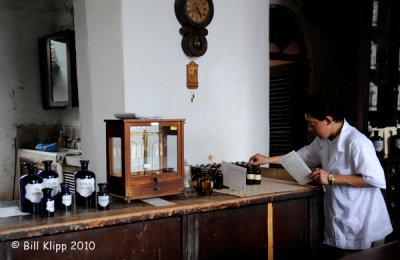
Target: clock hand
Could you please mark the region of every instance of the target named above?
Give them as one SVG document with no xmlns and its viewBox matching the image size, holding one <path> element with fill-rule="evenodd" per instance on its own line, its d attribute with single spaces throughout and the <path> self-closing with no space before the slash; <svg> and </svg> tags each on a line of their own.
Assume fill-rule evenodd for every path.
<svg viewBox="0 0 400 260">
<path fill-rule="evenodd" d="M 202 18 L 202 13 L 200 11 L 198 6 L 196 6 L 196 9 L 201 18 Z"/>
</svg>

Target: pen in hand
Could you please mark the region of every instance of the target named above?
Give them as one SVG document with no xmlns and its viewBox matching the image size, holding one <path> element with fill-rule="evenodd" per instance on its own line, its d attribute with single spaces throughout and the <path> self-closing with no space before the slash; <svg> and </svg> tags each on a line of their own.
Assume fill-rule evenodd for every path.
<svg viewBox="0 0 400 260">
<path fill-rule="evenodd" d="M 324 192 L 326 192 L 325 186 L 322 184 L 321 185 L 322 187 Z M 319 168 L 316 168 L 316 170 L 319 170 Z"/>
</svg>

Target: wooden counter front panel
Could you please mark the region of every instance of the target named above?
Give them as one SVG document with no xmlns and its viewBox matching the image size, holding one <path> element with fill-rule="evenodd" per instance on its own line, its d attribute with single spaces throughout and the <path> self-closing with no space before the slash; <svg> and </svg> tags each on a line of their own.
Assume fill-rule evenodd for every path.
<svg viewBox="0 0 400 260">
<path fill-rule="evenodd" d="M 312 197 L 282 201 L 273 204 L 273 237 L 274 259 L 297 259 L 300 257 L 307 257 L 307 259 L 317 259 L 321 249 L 323 238 L 323 216 L 322 205 L 323 201 L 321 195 Z"/>
<path fill-rule="evenodd" d="M 137 259 L 180 259 L 180 217 L 174 217 L 157 220 L 95 229 L 30 239 L 19 240 L 20 247 L 17 249 L 12 249 L 11 244 L 13 241 L 6 242 L 4 246 L 6 259 L 49 259 L 50 254 L 52 259 Z M 63 253 L 52 250 L 48 250 L 50 244 L 66 244 L 67 248 Z M 35 243 L 39 246 L 38 250 L 24 250 L 24 244 L 33 246 Z M 83 250 L 79 250 L 78 246 L 83 246 Z M 76 244 L 75 250 L 71 247 Z M 96 249 L 91 250 L 94 244 Z"/>
<path fill-rule="evenodd" d="M 182 239 L 183 259 L 267 259 L 268 255 L 268 225 L 267 220 L 268 208 L 266 204 L 265 205 L 251 206 L 235 209 L 231 209 L 183 216 L 182 223 Z"/>
</svg>

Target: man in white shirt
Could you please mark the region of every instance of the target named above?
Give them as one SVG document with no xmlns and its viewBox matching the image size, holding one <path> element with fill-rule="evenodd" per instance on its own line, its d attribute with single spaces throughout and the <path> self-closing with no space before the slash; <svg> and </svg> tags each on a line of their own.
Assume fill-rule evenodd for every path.
<svg viewBox="0 0 400 260">
<path fill-rule="evenodd" d="M 334 259 L 364 249 L 370 248 L 373 242 L 381 240 L 393 231 L 385 203 L 380 189 L 386 189 L 384 173 L 372 143 L 368 138 L 346 122 L 340 101 L 326 93 L 317 93 L 310 96 L 307 100 L 305 110 L 305 117 L 308 124 L 308 128 L 316 137 L 311 144 L 304 147 L 297 151 L 299 155 L 310 168 L 321 167 L 310 174 L 310 178 L 314 183 L 325 185 L 326 192 L 324 198 L 324 244 L 328 245 L 327 249 L 331 251 L 329 255 Z M 250 157 L 250 163 L 255 165 L 268 164 L 280 164 L 279 159 L 285 155 L 269 157 L 259 154 Z"/>
</svg>

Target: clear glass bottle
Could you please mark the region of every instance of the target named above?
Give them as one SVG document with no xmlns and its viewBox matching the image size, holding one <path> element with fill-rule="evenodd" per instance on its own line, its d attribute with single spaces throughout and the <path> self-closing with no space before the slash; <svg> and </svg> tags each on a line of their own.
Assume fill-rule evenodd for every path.
<svg viewBox="0 0 400 260">
<path fill-rule="evenodd" d="M 41 215 L 46 216 L 54 216 L 55 208 L 55 202 L 53 197 L 52 196 L 52 189 L 50 188 L 44 188 L 42 189 L 43 197 L 41 200 Z"/>
<path fill-rule="evenodd" d="M 59 193 L 60 189 L 60 181 L 59 176 L 57 172 L 51 169 L 52 160 L 46 160 L 41 162 L 44 164 L 44 170 L 40 171 L 38 174 L 43 180 L 43 188 L 51 188 L 52 190 L 52 194 L 51 194 L 53 198 L 56 198 Z"/>
<path fill-rule="evenodd" d="M 108 187 L 107 183 L 100 183 L 98 184 L 99 188 L 99 191 L 97 197 L 97 209 L 102 210 L 108 210 L 109 208 L 109 200 Z"/>
<path fill-rule="evenodd" d="M 95 183 L 95 174 L 91 171 L 88 170 L 89 160 L 81 160 L 81 170 L 77 171 L 74 175 L 75 185 L 75 204 L 78 206 L 85 206 L 91 208 L 96 208 L 95 200 L 96 202 Z"/>
<path fill-rule="evenodd" d="M 382 137 L 380 136 L 379 135 L 379 131 L 375 130 L 374 132 L 374 136 L 373 136 L 369 139 L 371 140 L 373 144 L 377 155 L 379 159 L 383 158 L 384 148 L 384 141 Z"/>
<path fill-rule="evenodd" d="M 59 135 L 58 142 L 58 148 L 64 148 L 66 147 L 66 143 L 63 136 L 64 135 L 64 131 L 61 130 Z"/>
<path fill-rule="evenodd" d="M 201 195 L 203 195 L 208 196 L 212 194 L 213 190 L 213 184 L 214 182 L 212 177 L 211 176 L 211 169 L 209 168 L 205 168 L 203 169 L 202 170 L 202 175 L 203 175 L 200 180 L 199 193 Z"/>
<path fill-rule="evenodd" d="M 57 201 L 57 207 L 64 210 L 70 210 L 72 207 L 72 195 L 69 189 L 69 184 L 65 183 L 61 183 L 60 185 L 61 187 L 61 191 L 59 195 L 59 201 L 55 200 Z"/>
<path fill-rule="evenodd" d="M 189 164 L 188 164 L 186 160 L 184 160 L 184 195 L 187 196 L 191 196 L 196 194 L 196 193 L 192 186 L 192 177 L 191 168 Z"/>
<path fill-rule="evenodd" d="M 41 177 L 36 174 L 36 165 L 33 163 L 27 163 L 27 167 L 28 173 L 22 176 L 19 181 L 20 183 L 20 190 L 21 212 L 28 212 L 37 214 L 40 213 L 40 204 L 42 196 L 42 190 L 43 186 L 42 185 L 43 181 Z"/>
</svg>

